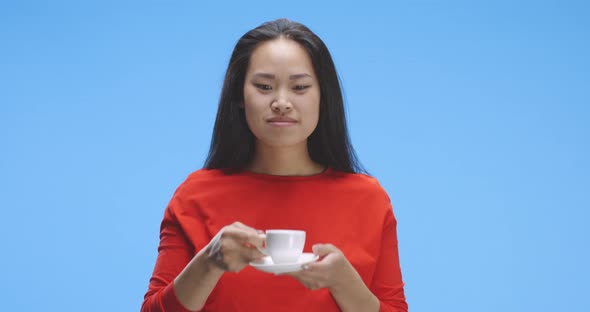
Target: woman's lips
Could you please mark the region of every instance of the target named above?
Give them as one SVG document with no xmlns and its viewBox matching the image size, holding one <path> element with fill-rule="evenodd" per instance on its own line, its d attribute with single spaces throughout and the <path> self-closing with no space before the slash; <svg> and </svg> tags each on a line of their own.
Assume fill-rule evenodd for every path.
<svg viewBox="0 0 590 312">
<path fill-rule="evenodd" d="M 278 126 L 282 127 L 287 126 L 291 126 L 296 124 L 296 122 L 292 122 L 278 121 L 271 121 L 268 123 L 274 126 Z"/>
<path fill-rule="evenodd" d="M 297 124 L 297 121 L 294 119 L 286 117 L 275 117 L 267 120 L 268 123 L 274 126 L 278 126 L 282 127 L 287 126 L 291 126 Z"/>
</svg>

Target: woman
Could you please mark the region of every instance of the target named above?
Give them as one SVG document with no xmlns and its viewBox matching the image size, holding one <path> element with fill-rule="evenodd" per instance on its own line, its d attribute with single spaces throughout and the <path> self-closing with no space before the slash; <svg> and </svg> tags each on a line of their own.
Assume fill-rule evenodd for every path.
<svg viewBox="0 0 590 312">
<path fill-rule="evenodd" d="M 362 173 L 348 138 L 342 97 L 335 66 L 324 43 L 304 25 L 280 18 L 247 32 L 238 42 L 231 57 L 224 82 L 209 155 L 204 168 L 193 173 L 179 186 L 166 210 L 162 223 L 158 258 L 142 308 L 143 312 L 168 311 L 407 311 L 398 257 L 396 223 L 388 196 L 375 179 Z M 264 256 L 258 249 L 265 244 L 258 229 L 304 229 L 307 234 L 305 250 L 312 250 L 320 259 L 299 271 L 276 276 L 256 270 L 247 264 Z"/>
</svg>

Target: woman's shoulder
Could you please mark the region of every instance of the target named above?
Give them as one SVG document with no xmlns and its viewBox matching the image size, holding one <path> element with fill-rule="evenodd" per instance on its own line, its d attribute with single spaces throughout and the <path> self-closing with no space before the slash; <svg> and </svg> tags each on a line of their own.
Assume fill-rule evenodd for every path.
<svg viewBox="0 0 590 312">
<path fill-rule="evenodd" d="M 186 179 L 187 182 L 197 182 L 205 180 L 215 179 L 220 177 L 224 175 L 223 171 L 219 169 L 212 169 L 202 168 L 189 173 Z"/>
<path fill-rule="evenodd" d="M 191 172 L 187 175 L 185 179 L 177 188 L 176 192 L 181 194 L 187 192 L 192 194 L 195 189 L 199 189 L 204 186 L 209 185 L 215 181 L 220 179 L 225 175 L 222 170 L 216 169 L 209 169 L 203 168 Z"/>
<path fill-rule="evenodd" d="M 339 177 L 344 185 L 348 188 L 364 193 L 380 197 L 389 201 L 389 197 L 387 193 L 380 183 L 377 178 L 364 173 L 353 173 L 335 172 L 335 176 Z"/>
<path fill-rule="evenodd" d="M 348 183 L 368 188 L 377 189 L 381 188 L 380 184 L 377 178 L 365 173 L 352 173 L 337 171 L 333 171 L 333 176 L 340 178 Z"/>
</svg>

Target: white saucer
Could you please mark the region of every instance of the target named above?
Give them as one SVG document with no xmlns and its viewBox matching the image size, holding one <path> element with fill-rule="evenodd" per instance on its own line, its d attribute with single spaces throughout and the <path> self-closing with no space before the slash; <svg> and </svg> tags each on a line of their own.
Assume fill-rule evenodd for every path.
<svg viewBox="0 0 590 312">
<path fill-rule="evenodd" d="M 274 264 L 270 256 L 268 256 L 258 260 L 248 263 L 253 267 L 261 271 L 277 274 L 287 273 L 291 272 L 300 271 L 303 265 L 311 263 L 316 261 L 319 257 L 311 253 L 303 253 L 299 258 L 297 262 L 281 264 Z"/>
</svg>

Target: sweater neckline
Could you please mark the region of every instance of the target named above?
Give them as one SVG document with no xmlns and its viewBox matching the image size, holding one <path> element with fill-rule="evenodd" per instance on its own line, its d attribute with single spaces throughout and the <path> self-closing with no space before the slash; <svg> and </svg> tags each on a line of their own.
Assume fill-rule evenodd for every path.
<svg viewBox="0 0 590 312">
<path fill-rule="evenodd" d="M 278 181 L 276 180 L 287 181 L 294 181 L 311 180 L 315 180 L 323 178 L 329 175 L 333 171 L 331 167 L 326 167 L 324 170 L 316 174 L 310 175 L 301 176 L 295 175 L 275 175 L 262 173 L 258 173 L 246 170 L 243 170 L 238 173 L 238 175 L 246 176 L 266 180 L 271 180 Z"/>
</svg>

